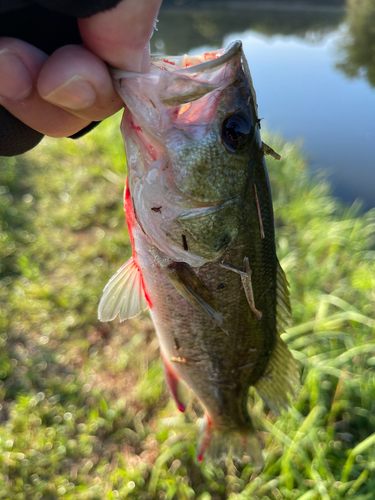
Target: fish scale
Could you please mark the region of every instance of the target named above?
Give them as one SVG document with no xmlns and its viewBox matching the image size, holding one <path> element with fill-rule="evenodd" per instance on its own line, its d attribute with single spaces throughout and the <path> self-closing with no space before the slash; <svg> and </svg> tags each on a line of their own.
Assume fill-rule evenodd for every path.
<svg viewBox="0 0 375 500">
<path fill-rule="evenodd" d="M 290 405 L 288 394 L 292 394 L 299 380 L 297 364 L 279 336 L 291 313 L 287 280 L 276 257 L 272 201 L 264 154 L 277 154 L 261 142 L 255 92 L 241 42 L 235 42 L 227 48 L 198 56 L 174 58 L 171 65 L 168 59 L 152 56 L 151 74 L 143 75 L 115 70 L 115 85 L 127 106 L 122 125 L 128 160 L 128 177 L 125 195 L 125 212 L 133 250 L 132 257 L 107 284 L 99 307 L 99 320 L 108 321 L 119 315 L 121 320 L 134 316 L 148 306 L 159 340 L 167 383 L 180 411 L 187 407 L 180 384 L 185 384 L 197 395 L 206 412 L 197 445 L 197 459 L 210 458 L 218 461 L 230 454 L 240 460 L 248 454 L 257 466 L 262 466 L 261 448 L 248 409 L 248 390 L 253 385 L 272 411 L 278 413 Z"/>
</svg>

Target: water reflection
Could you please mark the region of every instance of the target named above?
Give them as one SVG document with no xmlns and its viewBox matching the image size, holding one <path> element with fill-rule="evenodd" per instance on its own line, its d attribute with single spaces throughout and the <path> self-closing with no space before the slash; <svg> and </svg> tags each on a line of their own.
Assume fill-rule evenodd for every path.
<svg viewBox="0 0 375 500">
<path fill-rule="evenodd" d="M 363 77 L 367 79 L 373 88 L 375 85 L 375 0 L 348 0 L 346 22 L 346 31 L 345 36 L 341 44 L 341 60 L 336 66 L 346 74 L 350 78 L 359 77 Z"/>
<path fill-rule="evenodd" d="M 245 53 L 249 62 L 257 93 L 260 114 L 267 128 L 291 140 L 302 138 L 310 160 L 312 176 L 318 168 L 330 172 L 335 194 L 350 203 L 359 197 L 364 200 L 366 209 L 375 206 L 375 129 L 373 125 L 375 113 L 375 91 L 369 84 L 374 85 L 375 23 L 375 0 L 351 0 L 346 13 L 343 4 L 339 7 L 322 0 L 309 6 L 292 0 L 271 3 L 237 2 L 214 2 L 199 2 L 200 7 L 189 8 L 190 1 L 178 8 L 166 4 L 160 13 L 158 30 L 152 40 L 152 52 L 168 54 L 196 53 L 223 46 L 235 39 L 242 39 Z M 367 75 L 367 79 L 350 79 L 346 77 Z M 336 71 L 339 57 L 340 71 Z"/>
<path fill-rule="evenodd" d="M 280 35 L 293 35 L 307 39 L 313 42 L 322 39 L 325 34 L 337 28 L 344 15 L 344 11 L 341 7 L 329 6 L 309 7 L 305 6 L 279 3 L 266 5 L 241 2 L 229 3 L 225 6 L 224 2 L 212 2 L 212 7 L 208 8 L 205 2 L 205 7 L 201 8 L 196 3 L 194 7 L 172 7 L 166 4 L 159 14 L 159 24 L 160 36 L 157 32 L 151 42 L 153 52 L 174 55 L 190 52 L 195 47 L 205 46 L 215 48 L 223 45 L 224 37 L 229 33 L 239 33 L 249 30 L 253 30 L 267 36 Z M 187 1 L 185 5 L 190 5 Z"/>
</svg>

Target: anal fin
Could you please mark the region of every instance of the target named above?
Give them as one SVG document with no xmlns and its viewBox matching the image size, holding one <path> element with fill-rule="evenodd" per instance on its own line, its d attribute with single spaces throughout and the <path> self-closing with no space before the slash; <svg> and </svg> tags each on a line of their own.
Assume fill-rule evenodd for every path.
<svg viewBox="0 0 375 500">
<path fill-rule="evenodd" d="M 148 307 L 150 303 L 146 296 L 144 288 L 143 278 L 140 270 L 132 256 L 117 272 L 109 281 L 103 290 L 103 294 L 98 307 L 98 319 L 101 321 L 111 321 L 119 315 L 120 322 L 133 317 L 143 310 Z"/>
</svg>

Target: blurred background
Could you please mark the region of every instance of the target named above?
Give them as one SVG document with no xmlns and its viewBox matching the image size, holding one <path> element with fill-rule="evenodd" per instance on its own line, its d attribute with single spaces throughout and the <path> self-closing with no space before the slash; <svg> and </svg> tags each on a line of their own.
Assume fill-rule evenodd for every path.
<svg viewBox="0 0 375 500">
<path fill-rule="evenodd" d="M 156 336 L 147 311 L 125 323 L 98 323 L 97 307 L 105 283 L 132 254 L 123 211 L 123 191 L 126 175 L 126 162 L 120 129 L 121 112 L 79 140 L 45 138 L 34 150 L 15 158 L 0 158 L 0 500 L 98 500 L 109 499 L 160 500 L 342 500 L 374 500 L 375 483 L 375 253 L 374 166 L 375 0 L 322 1 L 164 1 L 151 50 L 171 55 L 219 48 L 240 37 L 243 41 L 258 97 L 263 140 L 282 156 L 280 161 L 267 157 L 275 214 L 277 255 L 289 279 L 294 322 L 283 336 L 300 366 L 301 389 L 290 411 L 277 418 L 251 389 L 248 408 L 264 448 L 265 469 L 261 472 L 248 463 L 196 464 L 194 448 L 203 411 L 193 396 L 185 414 L 179 413 L 166 388 Z"/>
<path fill-rule="evenodd" d="M 300 139 L 309 157 L 312 172 L 322 169 L 329 173 L 335 194 L 349 204 L 361 197 L 365 209 L 375 206 L 375 2 L 368 0 L 363 1 L 327 0 L 222 1 L 166 0 L 159 17 L 158 30 L 152 38 L 152 52 L 164 54 L 200 53 L 214 48 L 226 46 L 231 40 L 242 39 L 258 97 L 259 113 L 265 126 L 291 140 Z"/>
</svg>

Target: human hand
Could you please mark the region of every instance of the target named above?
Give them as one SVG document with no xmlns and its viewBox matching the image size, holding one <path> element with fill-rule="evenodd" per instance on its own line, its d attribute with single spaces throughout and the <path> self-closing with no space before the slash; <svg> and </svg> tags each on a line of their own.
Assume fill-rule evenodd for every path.
<svg viewBox="0 0 375 500">
<path fill-rule="evenodd" d="M 84 46 L 67 45 L 58 49 L 49 57 L 39 49 L 23 41 L 12 38 L 0 38 L 0 104 L 25 124 L 43 134 L 54 137 L 69 137 L 85 127 L 92 121 L 100 121 L 120 110 L 123 104 L 114 88 L 106 63 L 113 66 L 134 71 L 148 71 L 149 55 L 148 42 L 152 34 L 158 11 L 162 0 L 122 0 L 116 7 L 87 18 L 78 19 L 78 24 Z"/>
</svg>

